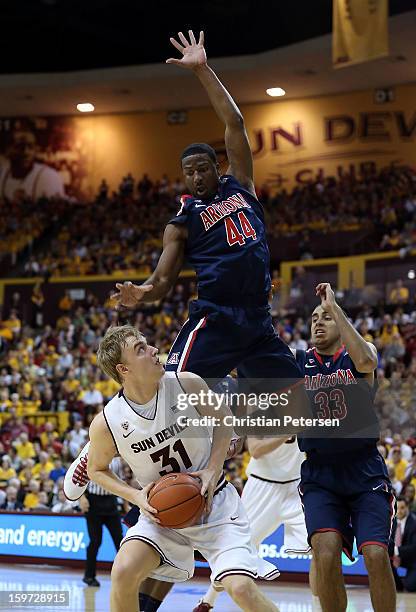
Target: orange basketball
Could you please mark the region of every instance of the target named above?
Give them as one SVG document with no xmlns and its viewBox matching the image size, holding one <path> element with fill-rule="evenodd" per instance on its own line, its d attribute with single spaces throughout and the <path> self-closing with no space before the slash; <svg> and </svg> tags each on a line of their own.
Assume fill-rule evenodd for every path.
<svg viewBox="0 0 416 612">
<path fill-rule="evenodd" d="M 198 522 L 203 512 L 205 503 L 205 498 L 200 494 L 201 484 L 200 480 L 185 473 L 170 473 L 159 479 L 149 493 L 148 497 L 148 501 L 151 506 L 158 510 L 157 518 L 160 520 L 162 526 L 178 529 L 192 526 Z"/>
</svg>

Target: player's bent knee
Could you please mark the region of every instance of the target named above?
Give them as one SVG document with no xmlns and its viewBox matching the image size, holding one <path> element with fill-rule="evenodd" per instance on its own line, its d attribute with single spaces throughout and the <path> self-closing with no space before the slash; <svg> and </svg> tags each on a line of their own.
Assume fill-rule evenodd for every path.
<svg viewBox="0 0 416 612">
<path fill-rule="evenodd" d="M 138 587 L 139 583 L 147 577 L 148 572 L 145 572 L 143 567 L 134 563 L 132 559 L 130 559 L 126 556 L 121 556 L 117 555 L 112 567 L 111 576 L 112 585 L 129 589 Z"/>
<path fill-rule="evenodd" d="M 111 575 L 112 586 L 127 587 L 132 587 L 138 585 L 142 579 L 140 569 L 135 569 L 129 564 L 122 563 L 114 563 L 112 568 Z"/>
<path fill-rule="evenodd" d="M 160 557 L 153 547 L 141 541 L 133 540 L 135 541 L 128 541 L 122 545 L 114 561 L 111 573 L 112 585 L 121 585 L 127 590 L 136 589 L 139 583 L 148 577 L 151 571 L 160 565 Z"/>
<path fill-rule="evenodd" d="M 326 573 L 334 571 L 341 568 L 341 557 L 340 552 L 336 553 L 329 551 L 322 550 L 315 558 L 318 574 L 318 576 L 320 571 L 324 571 Z"/>
<path fill-rule="evenodd" d="M 248 577 L 239 575 L 225 577 L 222 581 L 223 586 L 233 600 L 237 602 L 250 599 L 257 591 L 257 587 L 252 579 Z"/>
<path fill-rule="evenodd" d="M 319 534 L 319 538 L 312 537 L 313 556 L 315 561 L 318 574 L 323 571 L 326 573 L 336 571 L 341 568 L 341 560 L 342 542 L 338 534 L 334 533 L 324 533 Z M 326 535 L 329 537 L 320 537 Z"/>
</svg>

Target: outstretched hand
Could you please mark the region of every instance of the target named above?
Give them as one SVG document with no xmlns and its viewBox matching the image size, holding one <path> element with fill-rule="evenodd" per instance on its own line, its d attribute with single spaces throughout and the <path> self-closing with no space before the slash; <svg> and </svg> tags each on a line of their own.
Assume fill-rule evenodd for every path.
<svg viewBox="0 0 416 612">
<path fill-rule="evenodd" d="M 153 289 L 153 285 L 136 285 L 128 281 L 121 283 L 116 283 L 116 287 L 118 292 L 111 295 L 112 299 L 116 300 L 116 310 L 120 310 L 123 306 L 127 308 L 132 308 L 137 306 L 141 302 L 144 295 Z"/>
<path fill-rule="evenodd" d="M 190 43 L 182 32 L 177 33 L 182 45 L 175 38 L 171 37 L 170 41 L 175 48 L 183 55 L 182 59 L 170 58 L 166 60 L 166 64 L 175 64 L 182 67 L 193 70 L 196 68 L 207 64 L 207 59 L 204 44 L 204 31 L 200 32 L 198 44 L 191 29 L 188 32 Z"/>
</svg>

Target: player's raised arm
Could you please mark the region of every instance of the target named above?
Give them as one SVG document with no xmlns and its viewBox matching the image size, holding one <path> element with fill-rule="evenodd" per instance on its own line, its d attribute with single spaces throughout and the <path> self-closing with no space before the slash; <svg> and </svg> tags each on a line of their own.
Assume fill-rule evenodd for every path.
<svg viewBox="0 0 416 612">
<path fill-rule="evenodd" d="M 165 229 L 163 240 L 163 249 L 156 268 L 147 281 L 141 285 L 137 285 L 130 282 L 120 283 L 115 284 L 118 291 L 112 297 L 117 300 L 118 306 L 124 306 L 130 308 L 137 306 L 141 302 L 152 302 L 163 298 L 169 291 L 176 281 L 183 265 L 186 239 L 186 228 L 169 223 Z"/>
<path fill-rule="evenodd" d="M 373 373 L 378 364 L 377 351 L 374 345 L 368 342 L 360 335 L 349 321 L 341 308 L 337 303 L 335 299 L 335 295 L 329 283 L 319 283 L 316 288 L 316 295 L 321 297 L 321 307 L 331 314 L 341 334 L 341 339 L 347 350 L 358 372 L 365 373 Z"/>
<path fill-rule="evenodd" d="M 182 59 L 169 58 L 166 63 L 177 65 L 194 71 L 206 91 L 217 115 L 225 125 L 225 142 L 229 165 L 227 174 L 231 174 L 247 189 L 255 195 L 253 179 L 253 165 L 252 156 L 242 114 L 229 93 L 213 71 L 208 65 L 204 44 L 204 32 L 200 32 L 199 41 L 196 42 L 193 32 L 188 30 L 189 42 L 182 32 L 178 32 L 179 42 L 174 38 L 169 39 L 174 47 L 183 55 Z"/>
</svg>

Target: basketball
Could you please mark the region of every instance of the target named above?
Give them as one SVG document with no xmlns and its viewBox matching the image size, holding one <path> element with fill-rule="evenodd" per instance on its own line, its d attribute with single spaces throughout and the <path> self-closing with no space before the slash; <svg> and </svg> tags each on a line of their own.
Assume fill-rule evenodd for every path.
<svg viewBox="0 0 416 612">
<path fill-rule="evenodd" d="M 159 479 L 151 490 L 148 497 L 148 501 L 151 506 L 158 510 L 157 518 L 161 521 L 162 526 L 178 529 L 192 526 L 198 522 L 203 512 L 205 503 L 205 498 L 200 494 L 201 486 L 200 480 L 185 473 L 173 473 L 166 475 Z"/>
</svg>

